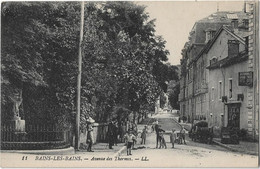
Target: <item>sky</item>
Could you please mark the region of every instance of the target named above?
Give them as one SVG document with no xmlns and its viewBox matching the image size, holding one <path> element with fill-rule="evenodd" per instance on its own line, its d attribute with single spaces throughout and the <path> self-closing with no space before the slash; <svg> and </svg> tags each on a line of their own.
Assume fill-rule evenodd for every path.
<svg viewBox="0 0 260 169">
<path fill-rule="evenodd" d="M 183 49 L 184 45 L 188 40 L 189 33 L 191 30 L 195 22 L 208 16 L 213 13 L 217 12 L 217 8 L 220 11 L 242 11 L 244 2 L 242 1 L 197 1 L 192 1 L 139 1 L 135 3 L 146 6 L 146 12 L 148 12 L 150 16 L 150 19 L 156 19 L 155 26 L 156 24 L 156 35 L 160 35 L 167 41 L 166 45 L 166 49 L 170 50 L 170 54 L 168 57 L 168 62 L 174 65 L 180 64 L 181 54 L 181 50 Z"/>
</svg>

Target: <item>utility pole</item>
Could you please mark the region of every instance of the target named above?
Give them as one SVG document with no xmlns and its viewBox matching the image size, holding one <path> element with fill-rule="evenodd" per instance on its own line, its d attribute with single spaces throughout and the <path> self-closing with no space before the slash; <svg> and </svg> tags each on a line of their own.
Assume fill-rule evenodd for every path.
<svg viewBox="0 0 260 169">
<path fill-rule="evenodd" d="M 76 128 L 75 145 L 75 149 L 78 150 L 79 150 L 80 130 L 79 132 L 80 122 L 80 106 L 81 88 L 81 83 L 82 65 L 82 46 L 83 36 L 84 18 L 84 1 L 81 1 L 81 13 L 80 30 L 79 48 L 78 55 L 78 69 L 77 86 L 77 104 L 76 121 Z"/>
</svg>

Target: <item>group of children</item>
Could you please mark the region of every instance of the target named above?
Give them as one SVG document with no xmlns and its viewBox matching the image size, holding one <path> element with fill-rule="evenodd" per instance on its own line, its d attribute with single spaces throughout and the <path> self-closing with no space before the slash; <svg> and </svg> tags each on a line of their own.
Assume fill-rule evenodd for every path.
<svg viewBox="0 0 260 169">
<path fill-rule="evenodd" d="M 186 144 L 185 137 L 185 131 L 183 127 L 182 128 L 178 134 L 177 134 L 175 129 L 173 129 L 171 134 L 170 137 L 170 141 L 172 144 L 172 148 L 174 148 L 174 143 L 182 144 Z"/>
<path fill-rule="evenodd" d="M 170 141 L 172 145 L 172 148 L 174 148 L 174 144 L 177 142 L 178 144 L 182 144 L 182 141 L 185 145 L 186 144 L 185 139 L 185 132 L 184 128 L 182 128 L 178 136 L 177 133 L 175 129 L 173 129 L 170 135 Z M 131 152 L 131 150 L 136 142 L 137 142 L 137 138 L 133 131 L 131 130 L 129 130 L 126 134 L 124 138 L 125 138 L 125 140 L 127 148 L 127 155 L 132 155 Z M 160 148 L 167 148 L 166 142 L 164 136 L 164 132 L 166 132 L 162 129 L 159 129 L 158 134 L 158 138 L 160 145 L 159 149 Z M 146 142 L 146 136 L 148 131 L 147 126 L 144 126 L 144 127 L 141 133 L 141 144 L 145 144 Z"/>
</svg>

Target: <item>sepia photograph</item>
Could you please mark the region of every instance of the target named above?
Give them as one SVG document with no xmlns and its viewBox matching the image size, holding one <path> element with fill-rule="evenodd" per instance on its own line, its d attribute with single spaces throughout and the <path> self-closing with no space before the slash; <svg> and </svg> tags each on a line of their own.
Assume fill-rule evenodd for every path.
<svg viewBox="0 0 260 169">
<path fill-rule="evenodd" d="M 1 139 L 0 166 L 4 168 L 26 167 L 41 168 L 76 168 L 80 167 L 89 168 L 97 167 L 102 168 L 161 168 L 242 167 L 259 167 L 259 161 L 259 0 L 226 0 L 220 1 L 198 0 L 177 0 L 173 1 L 1 1 Z"/>
</svg>

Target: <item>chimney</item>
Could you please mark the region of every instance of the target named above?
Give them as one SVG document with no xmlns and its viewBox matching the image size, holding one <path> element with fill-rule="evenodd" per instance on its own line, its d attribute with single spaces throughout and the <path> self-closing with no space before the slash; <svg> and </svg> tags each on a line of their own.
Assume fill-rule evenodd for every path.
<svg viewBox="0 0 260 169">
<path fill-rule="evenodd" d="M 238 56 L 239 52 L 239 41 L 237 40 L 228 40 L 228 57 L 234 57 Z"/>
<path fill-rule="evenodd" d="M 249 28 L 249 20 L 247 19 L 243 19 L 243 26 L 246 30 L 247 29 Z"/>
<path fill-rule="evenodd" d="M 231 23 L 233 31 L 235 32 L 233 33 L 237 33 L 238 31 L 238 19 L 232 19 Z"/>
<path fill-rule="evenodd" d="M 245 14 L 246 12 L 246 1 L 244 0 L 244 7 L 243 8 Z"/>
</svg>

